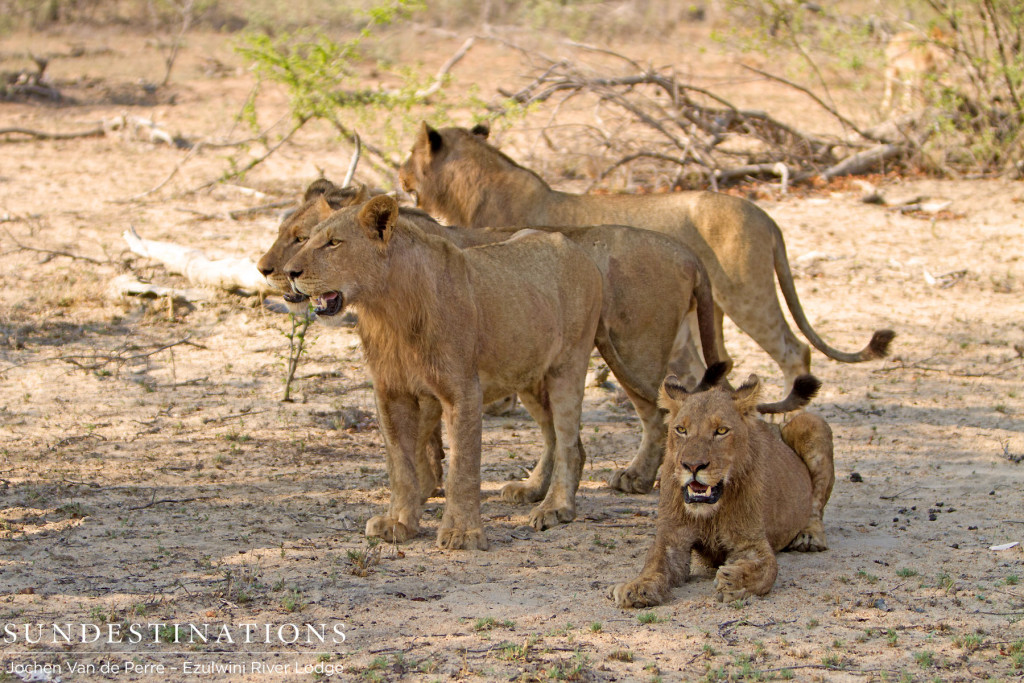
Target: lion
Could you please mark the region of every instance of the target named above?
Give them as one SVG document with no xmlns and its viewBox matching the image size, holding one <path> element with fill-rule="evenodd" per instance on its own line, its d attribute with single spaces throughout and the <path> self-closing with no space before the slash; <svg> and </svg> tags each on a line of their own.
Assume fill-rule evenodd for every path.
<svg viewBox="0 0 1024 683">
<path fill-rule="evenodd" d="M 898 83 L 902 86 L 902 108 L 907 109 L 911 108 L 913 97 L 922 97 L 925 78 L 935 79 L 950 61 L 953 37 L 938 27 L 934 27 L 927 36 L 917 31 L 906 31 L 897 33 L 890 38 L 884 50 L 886 65 L 884 73 L 884 92 L 881 108 L 885 112 L 892 108 L 893 102 L 894 86 Z"/>
<path fill-rule="evenodd" d="M 718 362 L 714 310 L 709 277 L 700 261 L 691 250 L 664 235 L 625 226 L 598 226 L 578 228 L 531 227 L 538 231 L 562 233 L 583 250 L 600 269 L 603 279 L 603 304 L 595 344 L 636 409 L 644 430 L 637 453 L 629 466 L 614 473 L 609 481 L 612 487 L 626 492 L 647 493 L 652 487 L 661 462 L 666 426 L 657 404 L 659 384 L 668 373 L 683 371 L 670 363 L 675 351 L 689 340 L 688 314 L 695 310 L 706 365 Z M 441 225 L 422 210 L 400 207 L 400 214 L 425 232 L 444 237 L 462 248 L 507 240 L 520 228 L 492 228 L 481 230 Z M 541 484 L 548 464 L 542 461 L 523 485 L 507 485 L 501 495 L 510 502 L 534 502 L 544 496 Z M 366 190 L 357 189 L 346 194 L 330 193 L 340 207 L 360 204 L 366 200 Z"/>
<path fill-rule="evenodd" d="M 832 430 L 822 418 L 803 411 L 779 429 L 757 418 L 758 412 L 776 412 L 777 406 L 758 404 L 759 382 L 755 374 L 734 392 L 718 385 L 726 367 L 721 364 L 710 367 L 695 391 L 689 393 L 674 376 L 667 377 L 660 394 L 669 430 L 662 476 L 656 536 L 638 578 L 613 586 L 610 597 L 621 607 L 642 607 L 660 604 L 668 599 L 672 588 L 688 580 L 692 550 L 717 570 L 714 584 L 716 599 L 727 602 L 770 592 L 778 571 L 775 553 L 781 550 L 818 551 L 827 549 L 822 516 L 834 483 Z M 802 375 L 794 383 L 794 393 L 809 401 L 821 384 L 811 375 Z"/>
<path fill-rule="evenodd" d="M 277 239 L 259 260 L 257 266 L 270 285 L 282 294 L 289 311 L 296 315 L 307 315 L 309 308 L 308 297 L 292 288 L 283 267 L 299 250 L 319 223 L 325 220 L 335 211 L 351 204 L 364 202 L 369 197 L 365 185 L 354 188 L 340 188 L 327 179 L 322 178 L 312 182 L 306 190 L 300 207 L 287 216 L 280 225 Z M 441 493 L 444 452 L 441 432 L 439 407 L 423 405 L 421 410 L 436 417 L 423 420 L 417 431 L 417 447 L 418 456 L 415 460 L 421 489 L 421 502 Z"/>
<path fill-rule="evenodd" d="M 317 225 L 328 218 L 334 211 L 355 201 L 365 201 L 367 197 L 365 187 L 351 189 L 339 187 L 329 180 L 321 178 L 314 181 L 307 187 L 300 206 L 285 217 L 280 226 L 276 240 L 257 263 L 257 268 L 272 287 L 282 294 L 289 311 L 298 315 L 305 314 L 308 309 L 308 297 L 292 290 L 289 280 L 281 268 L 299 249 Z"/>
<path fill-rule="evenodd" d="M 815 347 L 833 360 L 854 363 L 885 357 L 894 333 L 890 330 L 877 330 L 864 350 L 853 353 L 838 351 L 824 342 L 811 326 L 799 302 L 780 229 L 764 211 L 748 200 L 712 192 L 691 192 L 643 195 L 577 195 L 555 191 L 534 172 L 522 167 L 487 142 L 487 127 L 434 129 L 424 122 L 410 154 L 399 169 L 402 188 L 416 196 L 418 206 L 447 222 L 469 227 L 538 225 L 565 226 L 624 224 L 664 233 L 690 248 L 702 261 L 710 276 L 718 320 L 725 313 L 769 354 L 782 369 L 788 390 L 797 376 L 810 372 L 810 349 L 795 336 L 784 319 L 775 290 L 775 275 L 798 328 Z M 718 349 L 721 360 L 728 360 L 718 324 Z M 692 348 L 686 358 L 692 368 L 697 368 Z M 701 377 L 702 369 L 690 371 L 694 379 Z"/>
<path fill-rule="evenodd" d="M 592 261 L 563 235 L 526 231 L 498 244 L 462 249 L 445 239 L 424 233 L 402 215 L 393 197 L 377 196 L 360 206 L 341 209 L 325 220 L 283 268 L 295 289 L 311 298 L 317 316 L 328 325 L 348 306 L 359 314 L 358 330 L 373 383 L 382 432 L 385 438 L 387 469 L 392 493 L 388 511 L 367 521 L 366 534 L 400 542 L 417 535 L 421 511 L 415 437 L 421 418 L 421 397 L 428 396 L 439 402 L 451 442 L 445 508 L 435 543 L 445 549 L 486 549 L 488 545 L 480 515 L 481 404 L 515 390 L 542 429 L 550 469 L 545 474 L 545 498 L 530 512 L 531 525 L 542 527 L 574 519 L 576 494 L 585 456 L 580 437 L 580 418 L 585 379 L 602 305 L 601 274 Z"/>
</svg>

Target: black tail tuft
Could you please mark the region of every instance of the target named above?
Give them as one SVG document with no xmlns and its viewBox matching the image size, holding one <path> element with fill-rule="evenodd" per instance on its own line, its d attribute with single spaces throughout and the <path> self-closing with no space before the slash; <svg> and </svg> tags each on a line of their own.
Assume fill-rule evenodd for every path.
<svg viewBox="0 0 1024 683">
<path fill-rule="evenodd" d="M 868 347 L 873 358 L 882 358 L 888 355 L 889 351 L 889 346 L 896 335 L 894 331 L 889 329 L 877 330 L 873 335 Z"/>
<path fill-rule="evenodd" d="M 821 381 L 809 374 L 802 374 L 795 379 L 792 389 L 786 398 L 779 402 L 757 404 L 757 411 L 763 414 L 777 414 L 791 412 L 805 407 L 818 392 L 821 386 Z"/>
<path fill-rule="evenodd" d="M 729 363 L 720 361 L 708 367 L 701 381 L 694 391 L 696 392 L 707 391 L 720 383 L 727 373 L 729 369 Z"/>
<path fill-rule="evenodd" d="M 816 396 L 822 385 L 820 380 L 810 374 L 803 374 L 795 378 L 792 393 L 806 403 Z"/>
</svg>

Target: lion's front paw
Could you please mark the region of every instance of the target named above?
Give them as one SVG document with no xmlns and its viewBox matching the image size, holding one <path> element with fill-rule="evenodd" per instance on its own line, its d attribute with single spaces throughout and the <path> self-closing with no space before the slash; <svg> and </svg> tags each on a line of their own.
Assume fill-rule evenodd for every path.
<svg viewBox="0 0 1024 683">
<path fill-rule="evenodd" d="M 724 565 L 718 569 L 714 582 L 715 597 L 718 601 L 727 603 L 747 598 L 757 593 L 751 585 L 752 579 L 750 568 L 736 565 Z"/>
<path fill-rule="evenodd" d="M 418 529 L 410 527 L 389 516 L 384 515 L 372 516 L 367 522 L 365 533 L 366 537 L 380 537 L 388 542 L 399 543 L 404 542 L 413 537 L 418 533 Z"/>
<path fill-rule="evenodd" d="M 654 476 L 647 477 L 632 467 L 616 471 L 612 476 L 608 483 L 611 488 L 627 493 L 647 493 L 652 489 L 654 481 Z"/>
<path fill-rule="evenodd" d="M 541 504 L 534 508 L 529 515 L 529 522 L 530 526 L 539 531 L 554 527 L 562 523 L 568 523 L 575 519 L 575 507 L 568 505 L 556 507 Z"/>
<path fill-rule="evenodd" d="M 637 579 L 633 581 L 616 584 L 612 589 L 609 596 L 619 607 L 625 608 L 634 607 L 638 608 L 658 605 L 663 602 L 664 596 L 656 583 L 647 580 Z"/>
<path fill-rule="evenodd" d="M 534 485 L 528 480 L 524 481 L 512 482 L 504 486 L 501 493 L 501 498 L 506 502 L 517 504 L 531 503 L 540 500 L 544 497 L 544 491 L 539 487 Z"/>
<path fill-rule="evenodd" d="M 442 526 L 438 533 L 436 545 L 442 549 L 488 550 L 488 542 L 482 527 L 469 528 L 447 527 Z"/>
<path fill-rule="evenodd" d="M 791 541 L 786 550 L 805 552 L 817 552 L 827 550 L 827 544 L 822 523 L 818 520 L 814 520 Z"/>
</svg>

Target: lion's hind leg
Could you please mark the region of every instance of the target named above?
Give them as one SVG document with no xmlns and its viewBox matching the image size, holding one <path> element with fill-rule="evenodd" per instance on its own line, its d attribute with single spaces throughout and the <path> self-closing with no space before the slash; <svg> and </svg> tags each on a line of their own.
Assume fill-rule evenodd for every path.
<svg viewBox="0 0 1024 683">
<path fill-rule="evenodd" d="M 787 550 L 806 551 L 822 551 L 827 549 L 827 544 L 822 517 L 824 508 L 830 497 L 834 483 L 833 437 L 831 429 L 825 420 L 818 416 L 810 413 L 800 413 L 781 428 L 782 440 L 793 449 L 806 465 L 810 474 L 812 483 L 812 506 L 811 515 L 808 523 L 787 546 Z"/>
<path fill-rule="evenodd" d="M 555 444 L 555 429 L 550 412 L 535 395 L 527 391 L 519 391 L 519 397 L 523 405 L 531 415 L 541 430 L 544 443 L 544 452 L 526 480 L 513 482 L 504 485 L 500 497 L 507 502 L 518 504 L 536 502 L 544 498 L 548 490 L 553 468 Z"/>
<path fill-rule="evenodd" d="M 577 355 L 577 360 L 571 360 L 562 367 L 548 373 L 544 383 L 547 392 L 551 423 L 554 433 L 554 447 L 549 484 L 543 500 L 531 512 L 529 518 L 531 526 L 539 531 L 574 520 L 576 515 L 575 498 L 583 468 L 585 455 L 580 436 L 580 421 L 585 375 L 589 353 L 589 346 Z"/>
</svg>

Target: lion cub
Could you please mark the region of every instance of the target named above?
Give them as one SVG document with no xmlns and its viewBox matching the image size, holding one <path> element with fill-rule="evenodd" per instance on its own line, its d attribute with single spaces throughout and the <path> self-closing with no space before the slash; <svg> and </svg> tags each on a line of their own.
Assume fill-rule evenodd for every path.
<svg viewBox="0 0 1024 683">
<path fill-rule="evenodd" d="M 670 596 L 671 589 L 689 578 L 692 550 L 718 569 L 714 583 L 716 599 L 726 602 L 770 592 L 778 571 L 774 553 L 783 549 L 818 551 L 827 549 L 821 516 L 834 482 L 832 431 L 819 416 L 801 412 L 779 430 L 758 418 L 758 412 L 776 412 L 778 405 L 758 405 L 759 381 L 754 374 L 735 392 L 719 386 L 726 367 L 719 363 L 709 368 L 698 388 L 688 393 L 672 375 L 664 381 L 660 399 L 669 429 L 663 468 L 656 535 L 639 578 L 615 585 L 610 596 L 621 607 L 640 607 L 661 604 Z M 797 379 L 793 392 L 806 404 L 821 384 L 808 374 Z"/>
<path fill-rule="evenodd" d="M 312 298 L 318 317 L 328 326 L 349 305 L 359 314 L 358 330 L 373 383 L 384 442 L 391 495 L 388 512 L 367 521 L 366 534 L 400 542 L 418 534 L 422 491 L 417 472 L 417 435 L 423 409 L 440 404 L 451 444 L 445 509 L 436 540 L 440 548 L 487 549 L 480 511 L 481 405 L 516 390 L 543 430 L 548 468 L 543 472 L 545 497 L 531 513 L 533 525 L 543 528 L 575 517 L 575 496 L 585 457 L 578 433 L 585 379 L 602 305 L 602 276 L 586 254 L 560 234 L 518 234 L 499 244 L 463 249 L 440 237 L 428 235 L 400 213 L 395 199 L 380 195 L 359 206 L 338 210 L 322 223 L 283 268 L 297 291 Z"/>
</svg>

